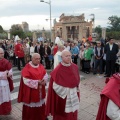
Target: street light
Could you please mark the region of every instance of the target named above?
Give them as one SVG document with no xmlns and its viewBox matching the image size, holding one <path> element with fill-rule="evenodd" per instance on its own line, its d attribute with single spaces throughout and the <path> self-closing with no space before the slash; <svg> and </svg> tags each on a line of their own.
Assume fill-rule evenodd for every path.
<svg viewBox="0 0 120 120">
<path fill-rule="evenodd" d="M 94 33 L 95 25 L 95 14 L 92 13 L 92 14 L 89 15 L 94 17 L 92 19 L 93 25 L 93 31 Z"/>
<path fill-rule="evenodd" d="M 51 20 L 51 0 L 48 1 L 50 2 L 43 1 L 45 0 L 40 0 L 40 2 L 43 2 L 48 4 L 49 5 L 50 15 L 50 32 L 51 42 L 52 40 L 52 36 L 51 29 L 52 25 Z"/>
</svg>

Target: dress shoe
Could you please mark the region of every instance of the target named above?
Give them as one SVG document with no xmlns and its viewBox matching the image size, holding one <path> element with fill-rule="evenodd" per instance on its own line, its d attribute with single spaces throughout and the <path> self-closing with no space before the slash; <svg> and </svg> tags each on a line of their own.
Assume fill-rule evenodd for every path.
<svg viewBox="0 0 120 120">
<path fill-rule="evenodd" d="M 91 72 L 86 72 L 86 74 L 89 74 Z"/>
<path fill-rule="evenodd" d="M 21 69 L 19 69 L 17 70 L 21 71 Z"/>
<path fill-rule="evenodd" d="M 103 77 L 110 77 L 110 75 L 106 75 Z"/>
</svg>

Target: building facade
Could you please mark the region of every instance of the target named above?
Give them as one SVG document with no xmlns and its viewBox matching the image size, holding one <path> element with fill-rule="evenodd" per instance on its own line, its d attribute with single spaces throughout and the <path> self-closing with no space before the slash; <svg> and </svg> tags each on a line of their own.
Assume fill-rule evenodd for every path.
<svg viewBox="0 0 120 120">
<path fill-rule="evenodd" d="M 70 16 L 63 14 L 60 17 L 59 22 L 54 21 L 54 26 L 52 30 L 52 39 L 55 40 L 56 36 L 58 36 L 62 37 L 65 41 L 69 40 L 73 40 L 76 39 L 80 40 L 84 37 L 86 38 L 90 35 L 92 34 L 92 21 L 85 21 L 85 19 L 84 14 L 77 16 L 72 16 L 72 15 Z"/>
<path fill-rule="evenodd" d="M 28 32 L 29 30 L 29 24 L 26 22 L 22 22 L 21 26 L 24 32 Z"/>
<path fill-rule="evenodd" d="M 15 24 L 11 26 L 15 26 L 21 28 L 24 32 L 28 32 L 29 30 L 29 24 L 26 22 L 22 22 L 22 24 Z"/>
</svg>

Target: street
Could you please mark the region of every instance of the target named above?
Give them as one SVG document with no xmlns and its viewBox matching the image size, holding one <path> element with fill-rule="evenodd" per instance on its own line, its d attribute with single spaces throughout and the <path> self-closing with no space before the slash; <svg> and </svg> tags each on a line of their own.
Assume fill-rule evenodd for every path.
<svg viewBox="0 0 120 120">
<path fill-rule="evenodd" d="M 95 120 L 98 109 L 100 98 L 100 93 L 103 88 L 105 84 L 105 78 L 103 76 L 105 75 L 98 76 L 100 75 L 93 75 L 92 73 L 90 74 L 86 74 L 82 72 L 80 72 L 81 77 L 82 79 L 80 85 L 80 107 L 78 116 L 78 120 Z M 21 116 L 22 112 L 22 103 L 17 103 L 17 99 L 19 87 L 20 81 L 20 70 L 19 72 L 15 66 L 13 69 L 13 75 L 14 87 L 15 87 L 13 92 L 11 93 L 12 107 L 12 111 L 10 115 L 4 116 L 0 116 L 0 120 L 22 120 Z M 49 117 L 49 120 L 52 120 L 52 117 Z M 50 72 L 51 71 L 47 71 L 49 75 Z"/>
</svg>

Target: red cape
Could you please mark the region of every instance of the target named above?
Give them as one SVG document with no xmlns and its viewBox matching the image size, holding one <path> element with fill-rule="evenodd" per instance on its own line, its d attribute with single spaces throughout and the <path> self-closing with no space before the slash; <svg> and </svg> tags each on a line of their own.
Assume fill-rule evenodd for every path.
<svg viewBox="0 0 120 120">
<path fill-rule="evenodd" d="M 58 50 L 58 46 L 55 46 L 53 50 L 53 55 L 55 55 L 56 54 Z"/>
<path fill-rule="evenodd" d="M 79 85 L 80 79 L 78 67 L 77 65 L 72 63 L 71 66 L 67 67 L 66 67 L 61 64 L 60 63 L 52 73 L 51 71 L 51 76 L 52 78 L 57 84 L 62 86 L 65 87 L 73 88 Z"/>
<path fill-rule="evenodd" d="M 29 87 L 23 83 L 23 77 L 28 78 L 34 80 L 42 80 L 45 74 L 46 74 L 46 70 L 44 69 L 43 65 L 40 64 L 38 68 L 33 68 L 29 63 L 23 68 L 22 73 L 22 75 L 20 85 L 18 97 L 18 102 L 24 102 L 30 104 L 28 103 L 35 102 L 39 102 L 40 100 L 40 93 L 39 89 L 34 89 Z M 45 86 L 42 86 L 42 99 L 45 98 L 46 95 L 45 90 Z"/>
<path fill-rule="evenodd" d="M 22 46 L 21 42 L 20 44 L 19 42 L 16 46 L 15 44 L 15 52 L 16 56 L 20 57 L 24 57 L 24 52 Z"/>
<path fill-rule="evenodd" d="M 66 113 L 64 112 L 65 110 L 66 97 L 65 99 L 60 98 L 55 92 L 53 89 L 53 82 L 55 82 L 59 85 L 66 87 L 73 88 L 79 85 L 80 81 L 79 72 L 78 67 L 74 64 L 72 62 L 72 65 L 68 67 L 66 67 L 60 64 L 55 68 L 51 74 L 51 77 L 49 85 L 47 100 L 46 105 L 46 115 L 49 115 L 50 112 L 53 117 L 56 113 L 57 114 L 64 116 Z"/>
<path fill-rule="evenodd" d="M 12 67 L 11 63 L 6 59 L 4 57 L 1 61 L 0 59 L 0 71 L 3 71 L 1 72 L 8 70 L 9 71 Z M 13 85 L 13 81 L 10 77 L 6 78 L 8 79 L 10 91 L 13 91 L 14 87 Z"/>
<path fill-rule="evenodd" d="M 119 100 L 120 96 L 120 91 L 119 93 L 120 89 L 120 76 L 118 74 L 114 74 L 110 79 L 109 77 L 109 82 L 107 84 L 104 88 L 101 94 L 101 100 L 97 116 L 96 120 L 111 120 L 107 117 L 106 113 L 107 111 L 107 107 L 109 99 L 111 99 L 116 105 L 120 107 L 120 98 Z"/>
<path fill-rule="evenodd" d="M 88 38 L 89 41 L 92 41 L 92 37 L 90 35 Z"/>
</svg>

